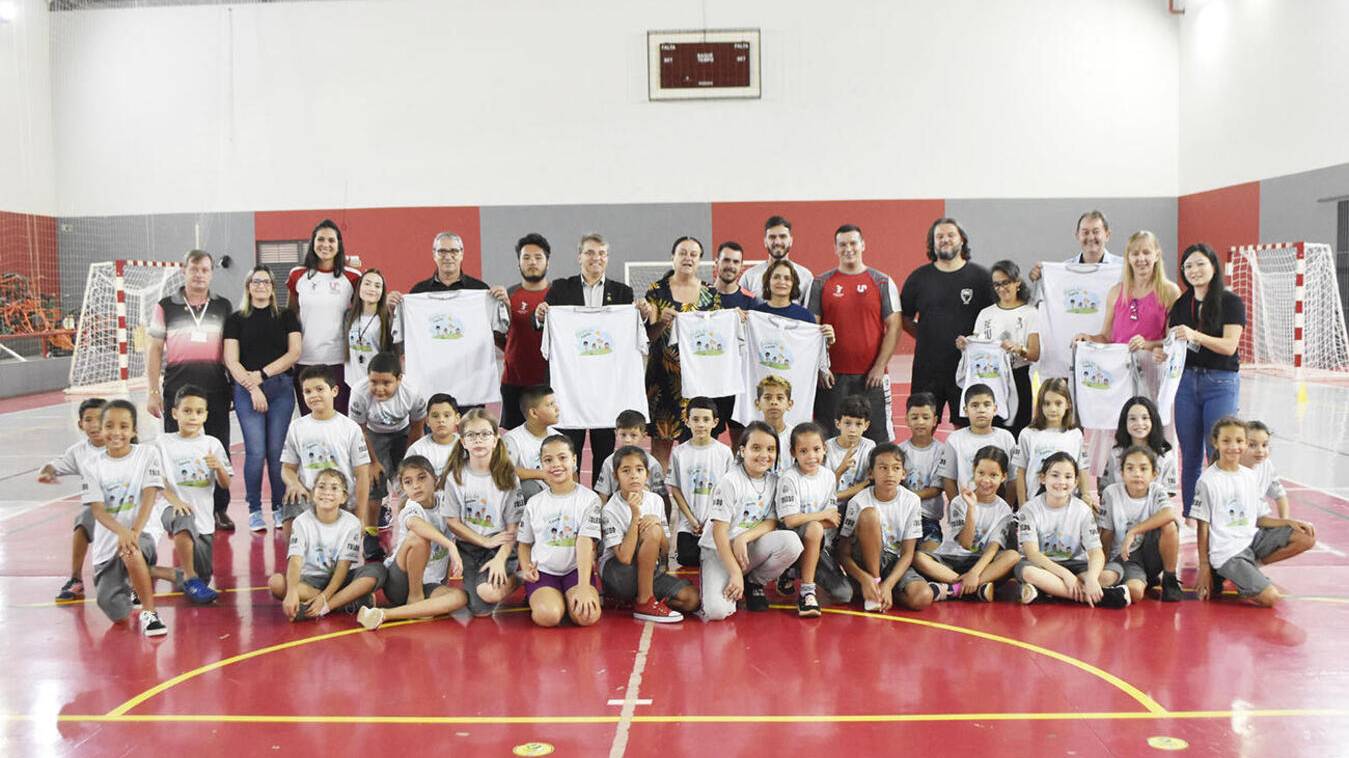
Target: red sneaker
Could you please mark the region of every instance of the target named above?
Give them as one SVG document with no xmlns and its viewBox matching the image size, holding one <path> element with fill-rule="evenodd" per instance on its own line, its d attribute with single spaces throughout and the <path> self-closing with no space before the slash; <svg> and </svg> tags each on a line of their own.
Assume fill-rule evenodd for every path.
<svg viewBox="0 0 1349 758">
<path fill-rule="evenodd" d="M 653 597 L 644 603 L 639 603 L 633 607 L 633 615 L 635 619 L 657 623 L 676 623 L 683 620 L 683 615 L 671 609 L 662 602 Z"/>
</svg>

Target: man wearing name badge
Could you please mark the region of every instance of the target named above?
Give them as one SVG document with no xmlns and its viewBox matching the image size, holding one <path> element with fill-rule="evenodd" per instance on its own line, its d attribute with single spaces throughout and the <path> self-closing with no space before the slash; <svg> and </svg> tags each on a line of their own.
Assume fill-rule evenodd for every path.
<svg viewBox="0 0 1349 758">
<path fill-rule="evenodd" d="M 1108 222 L 1102 211 L 1090 210 L 1080 215 L 1076 229 L 1076 236 L 1080 249 L 1079 253 L 1066 259 L 1064 263 L 1095 264 L 1123 264 L 1123 258 L 1109 252 L 1106 248 L 1110 235 Z M 1037 262 L 1028 273 L 1031 289 L 1029 303 L 1036 304 L 1041 300 L 1041 284 L 1042 266 Z"/>
<path fill-rule="evenodd" d="M 541 354 L 541 332 L 534 328 L 534 314 L 538 306 L 543 303 L 549 289 L 548 270 L 551 248 L 547 239 L 536 233 L 529 233 L 519 239 L 515 247 L 522 282 L 508 288 L 510 321 L 507 334 L 496 333 L 497 344 L 504 350 L 504 367 L 501 386 L 502 406 L 500 426 L 503 430 L 517 427 L 526 422 L 519 401 L 524 390 L 531 386 L 548 384 L 549 366 Z"/>
<path fill-rule="evenodd" d="M 433 293 L 460 290 L 489 290 L 493 297 L 509 307 L 510 303 L 506 289 L 501 285 L 492 286 L 463 272 L 462 265 L 465 254 L 465 248 L 461 236 L 451 231 L 442 231 L 433 238 L 433 259 L 436 269 L 432 276 L 415 284 L 409 294 Z M 483 406 L 464 405 L 459 408 L 461 413 Z M 396 304 L 391 297 L 391 307 Z M 401 303 L 401 297 L 396 300 Z"/>
<path fill-rule="evenodd" d="M 741 275 L 740 285 L 751 293 L 755 298 L 767 299 L 763 278 L 772 260 L 787 259 L 796 271 L 801 285 L 801 291 L 797 304 L 804 306 L 808 303 L 813 274 L 808 268 L 790 260 L 790 254 L 793 246 L 792 223 L 784 217 L 775 215 L 765 221 L 764 247 L 769 255 L 769 259 L 752 267 Z"/>
<path fill-rule="evenodd" d="M 233 310 L 230 300 L 210 292 L 214 262 L 210 254 L 199 249 L 187 252 L 183 266 L 184 288 L 156 303 L 147 328 L 149 342 L 146 358 L 147 412 L 162 420 L 165 433 L 177 432 L 178 422 L 164 408 L 171 407 L 178 389 L 189 384 L 202 388 L 207 396 L 208 415 L 203 431 L 220 441 L 226 451 L 230 450 L 230 422 L 229 417 L 231 389 L 223 360 L 224 324 Z M 216 487 L 213 493 L 216 529 L 232 531 L 235 527 L 227 512 L 231 496 L 228 488 Z"/>
<path fill-rule="evenodd" d="M 829 348 L 831 369 L 822 373 L 821 386 L 815 398 L 814 417 L 834 436 L 838 407 L 846 397 L 857 395 L 865 397 L 870 405 L 870 423 L 865 436 L 878 443 L 891 441 L 894 437 L 891 409 L 891 388 L 888 373 L 888 363 L 896 346 L 901 327 L 899 295 L 893 281 L 885 274 L 864 264 L 865 245 L 861 228 L 852 224 L 844 224 L 835 231 L 835 250 L 839 260 L 838 267 L 821 275 L 812 285 L 809 309 L 821 323 L 833 326 L 836 338 Z"/>
<path fill-rule="evenodd" d="M 955 219 L 944 217 L 933 221 L 927 236 L 927 256 L 931 262 L 911 272 L 901 289 L 902 328 L 916 340 L 910 393 L 931 392 L 936 399 L 936 422 L 941 423 L 943 404 L 950 407 L 949 419 L 957 427 L 968 426 L 968 420 L 963 416 L 960 401 L 961 390 L 955 380 L 961 352 L 956 346 L 956 338 L 972 334 L 980 310 L 996 302 L 990 271 L 972 262 L 968 236 Z"/>
<path fill-rule="evenodd" d="M 633 290 L 627 285 L 606 277 L 609 249 L 608 243 L 601 234 L 592 231 L 582 237 L 578 246 L 578 263 L 581 274 L 553 281 L 543 302 L 535 310 L 535 328 L 541 330 L 550 305 L 594 307 L 634 304 Z M 588 431 L 592 457 L 592 487 L 598 476 L 602 462 L 614 451 L 615 431 L 614 427 L 584 429 L 564 428 L 568 421 L 564 417 L 556 427 L 572 440 L 579 460 Z M 645 324 L 652 324 L 653 309 L 645 299 L 636 301 L 636 306 Z"/>
</svg>

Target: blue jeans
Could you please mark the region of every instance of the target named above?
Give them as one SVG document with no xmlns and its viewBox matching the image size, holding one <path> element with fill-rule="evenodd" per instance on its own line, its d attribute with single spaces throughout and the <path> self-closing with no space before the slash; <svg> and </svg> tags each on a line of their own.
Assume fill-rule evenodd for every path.
<svg viewBox="0 0 1349 758">
<path fill-rule="evenodd" d="M 261 511 L 261 488 L 264 462 L 268 471 L 273 509 L 281 509 L 285 488 L 280 457 L 295 406 L 295 398 L 289 374 L 282 374 L 265 379 L 261 387 L 268 403 L 268 410 L 264 413 L 255 412 L 249 392 L 239 385 L 234 385 L 234 407 L 244 439 L 245 451 L 244 471 L 247 501 L 250 513 Z"/>
<path fill-rule="evenodd" d="M 1189 517 L 1197 481 L 1204 468 L 1206 454 L 1209 461 L 1216 460 L 1216 453 L 1209 439 L 1210 431 L 1217 419 L 1237 413 L 1239 397 L 1239 376 L 1237 372 L 1196 368 L 1186 368 L 1181 378 L 1175 400 L 1174 413 L 1176 434 L 1180 444 L 1182 461 L 1181 484 L 1184 515 Z"/>
</svg>

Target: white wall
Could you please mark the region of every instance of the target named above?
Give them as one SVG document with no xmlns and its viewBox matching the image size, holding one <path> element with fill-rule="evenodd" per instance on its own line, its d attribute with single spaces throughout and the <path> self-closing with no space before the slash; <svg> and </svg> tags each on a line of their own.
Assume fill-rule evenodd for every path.
<svg viewBox="0 0 1349 758">
<path fill-rule="evenodd" d="M 1341 0 L 1193 0 L 1180 26 L 1180 179 L 1182 194 L 1349 162 L 1349 52 L 1346 48 L 1346 34 L 1349 30 L 1349 3 Z"/>
<path fill-rule="evenodd" d="M 699 4 L 622 0 L 577 4 L 535 0 L 387 0 L 172 7 L 54 14 L 53 88 L 60 210 L 63 215 L 397 205 L 658 202 L 816 198 L 1174 196 L 1177 186 L 1177 28 L 1161 0 L 1080 0 L 1076 2 L 947 0 L 841 3 L 755 1 Z M 733 102 L 651 103 L 646 101 L 646 30 L 747 27 L 763 30 L 763 100 Z"/>
<path fill-rule="evenodd" d="M 51 215 L 56 209 L 51 119 L 52 114 L 51 101 L 48 13 L 46 0 L 17 0 L 15 20 L 0 24 L 0 210 Z"/>
</svg>

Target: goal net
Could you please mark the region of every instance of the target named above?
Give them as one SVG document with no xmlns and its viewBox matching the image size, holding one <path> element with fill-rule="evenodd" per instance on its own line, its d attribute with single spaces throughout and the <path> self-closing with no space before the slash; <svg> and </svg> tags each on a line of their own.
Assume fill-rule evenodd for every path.
<svg viewBox="0 0 1349 758">
<path fill-rule="evenodd" d="M 1228 287 L 1241 297 L 1246 306 L 1247 322 L 1240 341 L 1239 353 L 1242 364 L 1260 370 L 1308 375 L 1324 372 L 1349 372 L 1349 342 L 1337 277 L 1334 253 L 1328 244 L 1296 242 L 1235 247 L 1231 248 L 1227 268 Z"/>
<path fill-rule="evenodd" d="M 143 382 L 148 338 L 146 331 L 156 302 L 182 286 L 183 278 L 178 262 L 131 260 L 116 260 L 91 264 L 88 272 L 75 337 L 75 348 L 69 376 L 69 392 L 85 393 L 126 391 L 138 381 Z"/>
<path fill-rule="evenodd" d="M 632 288 L 635 297 L 641 298 L 651 284 L 655 283 L 672 270 L 671 262 L 667 259 L 656 261 L 632 261 L 624 263 L 624 281 Z M 715 276 L 715 263 L 711 261 L 701 261 L 698 265 L 698 278 L 708 284 L 713 284 Z M 747 260 L 743 262 L 743 270 L 747 270 L 760 261 Z"/>
</svg>

